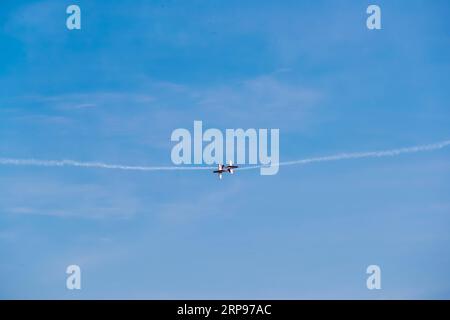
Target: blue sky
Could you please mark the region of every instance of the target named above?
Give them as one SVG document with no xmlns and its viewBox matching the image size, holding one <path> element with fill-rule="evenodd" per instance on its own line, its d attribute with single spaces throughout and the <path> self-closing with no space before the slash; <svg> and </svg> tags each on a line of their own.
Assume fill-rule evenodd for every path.
<svg viewBox="0 0 450 320">
<path fill-rule="evenodd" d="M 136 165 L 170 165 L 171 133 L 175 128 L 192 128 L 194 120 L 202 120 L 206 128 L 280 128 L 280 161 L 348 152 L 368 151 L 431 143 L 450 139 L 450 26 L 448 1 L 376 1 L 382 12 L 382 30 L 370 31 L 366 27 L 368 1 L 137 1 L 53 1 L 2 1 L 0 13 L 0 157 L 90 161 Z M 258 171 L 242 171 L 219 182 L 209 171 L 131 172 L 95 169 L 0 166 L 0 298 L 85 298 L 269 298 L 450 299 L 450 150 L 442 150 L 386 158 L 320 163 L 297 167 L 282 167 L 276 176 L 260 176 Z M 82 268 L 82 291 L 67 291 L 65 268 L 72 263 Z M 81 7 L 82 30 L 66 30 L 66 7 L 74 3 Z M 366 289 L 366 268 L 375 263 L 382 269 L 382 290 Z"/>
</svg>

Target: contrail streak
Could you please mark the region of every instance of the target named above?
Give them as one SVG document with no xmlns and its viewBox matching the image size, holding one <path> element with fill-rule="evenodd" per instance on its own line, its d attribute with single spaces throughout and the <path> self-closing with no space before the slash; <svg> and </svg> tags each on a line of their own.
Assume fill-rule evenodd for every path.
<svg viewBox="0 0 450 320">
<path fill-rule="evenodd" d="M 386 150 L 365 152 L 346 153 L 342 153 L 334 155 L 319 157 L 302 159 L 298 160 L 282 162 L 278 164 L 280 166 L 301 165 L 318 162 L 323 162 L 344 160 L 348 159 L 371 158 L 387 157 L 391 157 L 403 154 L 430 151 L 441 149 L 446 147 L 450 145 L 450 140 L 447 140 L 431 144 L 415 146 L 403 148 Z M 258 165 L 242 168 L 241 170 L 257 169 L 258 168 L 264 167 L 264 165 Z M 270 166 L 276 166 L 275 163 Z"/>
<path fill-rule="evenodd" d="M 182 170 L 204 170 L 216 168 L 217 167 L 199 167 L 177 166 L 134 166 L 113 164 L 109 164 L 98 162 L 82 162 L 71 160 L 48 160 L 26 159 L 0 158 L 0 164 L 3 165 L 30 166 L 57 167 L 69 166 L 76 167 L 98 168 L 105 169 L 127 170 L 142 171 L 159 171 Z"/>
<path fill-rule="evenodd" d="M 56 167 L 62 167 L 66 166 L 92 168 L 123 170 L 146 171 L 163 171 L 186 170 L 208 170 L 215 169 L 215 166 L 202 167 L 196 166 L 135 166 L 114 164 L 110 164 L 99 162 L 83 162 L 71 160 L 49 160 L 27 159 L 4 158 L 0 158 L 0 165 L 29 166 Z M 350 159 L 369 158 L 390 157 L 404 154 L 438 150 L 446 147 L 450 145 L 450 140 L 447 140 L 431 144 L 415 146 L 403 148 L 377 151 L 348 153 L 342 153 L 334 155 L 296 160 L 277 163 L 279 166 L 301 165 L 318 162 L 336 161 Z M 264 167 L 264 165 L 241 167 L 240 170 L 249 170 Z M 274 162 L 271 166 L 277 166 Z"/>
</svg>

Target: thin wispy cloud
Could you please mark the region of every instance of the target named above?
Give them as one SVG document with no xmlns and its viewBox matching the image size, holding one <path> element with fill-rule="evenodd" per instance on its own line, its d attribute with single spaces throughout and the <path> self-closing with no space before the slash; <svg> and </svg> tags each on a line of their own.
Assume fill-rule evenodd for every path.
<svg viewBox="0 0 450 320">
<path fill-rule="evenodd" d="M 0 212 L 13 215 L 17 217 L 24 216 L 50 217 L 63 218 L 104 219 L 117 219 L 121 220 L 130 218 L 140 210 L 139 198 L 130 191 L 134 188 L 129 184 L 120 184 L 110 181 L 108 185 L 103 185 L 91 182 L 87 183 L 73 183 L 69 184 L 53 179 L 38 179 L 26 177 L 16 177 L 15 179 L 5 178 L 0 182 L 0 188 L 4 190 L 0 196 Z"/>
</svg>

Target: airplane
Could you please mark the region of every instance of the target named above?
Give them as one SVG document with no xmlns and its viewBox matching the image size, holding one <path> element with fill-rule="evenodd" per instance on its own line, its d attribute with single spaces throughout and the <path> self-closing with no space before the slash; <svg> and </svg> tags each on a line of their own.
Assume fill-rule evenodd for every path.
<svg viewBox="0 0 450 320">
<path fill-rule="evenodd" d="M 222 180 L 222 175 L 224 172 L 228 172 L 232 174 L 234 173 L 234 169 L 238 168 L 238 166 L 234 165 L 233 164 L 231 160 L 230 160 L 228 165 L 218 164 L 218 170 L 213 171 L 213 172 L 218 174 L 220 180 L 221 178 Z"/>
</svg>

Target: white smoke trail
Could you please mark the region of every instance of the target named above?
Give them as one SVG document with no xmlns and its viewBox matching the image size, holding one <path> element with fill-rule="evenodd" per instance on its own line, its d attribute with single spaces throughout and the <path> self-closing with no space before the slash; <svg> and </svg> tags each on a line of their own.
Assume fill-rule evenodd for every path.
<svg viewBox="0 0 450 320">
<path fill-rule="evenodd" d="M 395 149 L 376 151 L 366 152 L 344 153 L 334 155 L 319 157 L 302 159 L 298 160 L 282 162 L 278 164 L 280 166 L 301 165 L 318 162 L 336 161 L 350 159 L 368 158 L 389 157 L 395 156 L 403 154 L 430 151 L 441 149 L 446 147 L 450 145 L 450 140 L 445 140 L 447 141 L 443 141 L 431 144 Z M 242 170 L 249 169 L 255 169 L 260 168 L 265 166 L 262 165 L 253 166 L 242 168 Z M 270 164 L 270 166 L 276 166 L 275 162 L 274 164 Z"/>
<path fill-rule="evenodd" d="M 122 170 L 147 171 L 163 171 L 186 170 L 208 170 L 215 169 L 215 166 L 202 167 L 194 166 L 136 166 L 112 164 L 97 162 L 82 162 L 71 160 L 48 160 L 26 159 L 0 158 L 0 165 L 31 166 L 56 167 L 62 167 L 66 166 L 94 168 Z M 441 149 L 450 145 L 450 140 L 440 142 L 426 145 L 422 145 L 404 148 L 367 152 L 345 153 L 327 156 L 311 158 L 307 158 L 298 160 L 284 162 L 280 162 L 278 166 L 301 165 L 318 162 L 336 161 L 340 160 L 351 159 L 367 158 L 390 157 L 402 154 L 413 153 L 436 150 Z M 256 165 L 239 168 L 242 170 L 259 169 L 265 165 Z M 277 166 L 274 162 L 271 166 Z"/>
<path fill-rule="evenodd" d="M 109 164 L 98 162 L 82 162 L 71 160 L 46 160 L 24 159 L 0 158 L 0 164 L 3 165 L 30 166 L 57 167 L 69 166 L 76 167 L 101 168 L 102 169 L 130 170 L 139 171 L 159 171 L 182 170 L 208 170 L 217 167 L 198 167 L 176 166 L 134 166 L 113 164 Z"/>
</svg>

